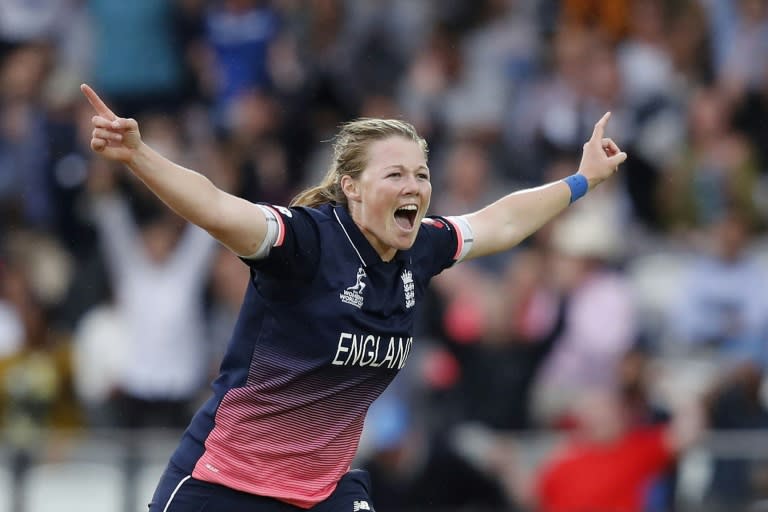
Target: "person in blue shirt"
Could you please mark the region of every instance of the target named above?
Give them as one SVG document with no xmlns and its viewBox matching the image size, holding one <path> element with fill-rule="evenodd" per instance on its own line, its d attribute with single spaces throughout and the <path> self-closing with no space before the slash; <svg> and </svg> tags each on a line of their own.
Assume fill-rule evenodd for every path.
<svg viewBox="0 0 768 512">
<path fill-rule="evenodd" d="M 175 451 L 151 501 L 150 512 L 245 511 L 295 511 L 308 509 L 317 512 L 374 510 L 369 493 L 370 479 L 363 470 L 350 470 L 368 408 L 405 364 L 413 344 L 414 313 L 432 277 L 457 262 L 510 249 L 615 172 L 626 156 L 604 132 L 610 114 L 601 117 L 584 149 L 578 172 L 563 180 L 508 195 L 474 213 L 453 217 L 426 216 L 432 194 L 426 143 L 409 123 L 398 120 L 360 118 L 342 126 L 334 141 L 334 159 L 323 182 L 299 194 L 289 207 L 253 203 L 219 190 L 205 176 L 170 162 L 142 142 L 137 121 L 116 116 L 85 83 L 81 88 L 94 109 L 91 149 L 105 158 L 122 163 L 177 214 L 204 229 L 241 258 L 252 269 L 248 289 L 210 399 L 196 413 Z"/>
</svg>

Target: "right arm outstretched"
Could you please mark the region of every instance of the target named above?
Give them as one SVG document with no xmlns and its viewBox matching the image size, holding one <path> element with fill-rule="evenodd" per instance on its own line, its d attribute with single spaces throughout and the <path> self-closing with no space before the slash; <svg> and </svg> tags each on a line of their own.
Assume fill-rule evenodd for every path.
<svg viewBox="0 0 768 512">
<path fill-rule="evenodd" d="M 90 149 L 108 159 L 124 163 L 154 194 L 179 215 L 209 232 L 216 239 L 235 253 L 242 256 L 255 254 L 263 242 L 267 232 L 267 222 L 264 212 L 255 204 L 220 190 L 205 176 L 176 164 L 167 159 L 142 142 L 137 122 L 132 119 L 120 118 L 110 110 L 92 88 L 84 83 L 80 88 L 97 114 L 92 119 L 93 129 Z"/>
</svg>

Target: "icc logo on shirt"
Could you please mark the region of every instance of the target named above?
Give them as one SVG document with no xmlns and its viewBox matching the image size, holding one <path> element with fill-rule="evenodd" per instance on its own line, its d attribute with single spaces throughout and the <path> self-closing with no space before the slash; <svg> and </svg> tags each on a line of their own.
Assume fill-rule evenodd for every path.
<svg viewBox="0 0 768 512">
<path fill-rule="evenodd" d="M 340 295 L 340 299 L 345 303 L 350 304 L 361 309 L 364 299 L 362 293 L 366 286 L 365 282 L 362 281 L 367 275 L 362 265 L 358 270 L 355 284 L 346 288 Z"/>
</svg>

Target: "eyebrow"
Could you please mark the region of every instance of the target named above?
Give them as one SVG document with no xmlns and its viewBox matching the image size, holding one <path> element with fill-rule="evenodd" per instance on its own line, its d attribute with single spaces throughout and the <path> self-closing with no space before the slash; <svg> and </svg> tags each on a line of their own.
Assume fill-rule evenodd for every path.
<svg viewBox="0 0 768 512">
<path fill-rule="evenodd" d="M 410 170 L 407 167 L 401 164 L 394 164 L 392 165 L 387 166 L 383 169 L 387 169 L 396 168 L 406 171 Z M 428 167 L 424 165 L 419 166 L 415 168 L 416 171 L 421 170 L 425 170 L 429 172 L 430 171 Z"/>
</svg>

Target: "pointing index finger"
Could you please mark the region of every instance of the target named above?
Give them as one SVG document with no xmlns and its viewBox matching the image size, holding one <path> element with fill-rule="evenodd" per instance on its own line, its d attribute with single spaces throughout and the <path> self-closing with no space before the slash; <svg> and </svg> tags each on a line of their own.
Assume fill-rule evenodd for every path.
<svg viewBox="0 0 768 512">
<path fill-rule="evenodd" d="M 101 116 L 111 121 L 115 120 L 119 117 L 110 110 L 92 88 L 86 84 L 81 84 L 80 89 L 96 112 Z"/>
<path fill-rule="evenodd" d="M 601 118 L 595 125 L 592 137 L 593 140 L 602 141 L 603 137 L 604 137 L 605 127 L 609 118 L 611 114 L 610 112 L 606 112 Z"/>
</svg>

